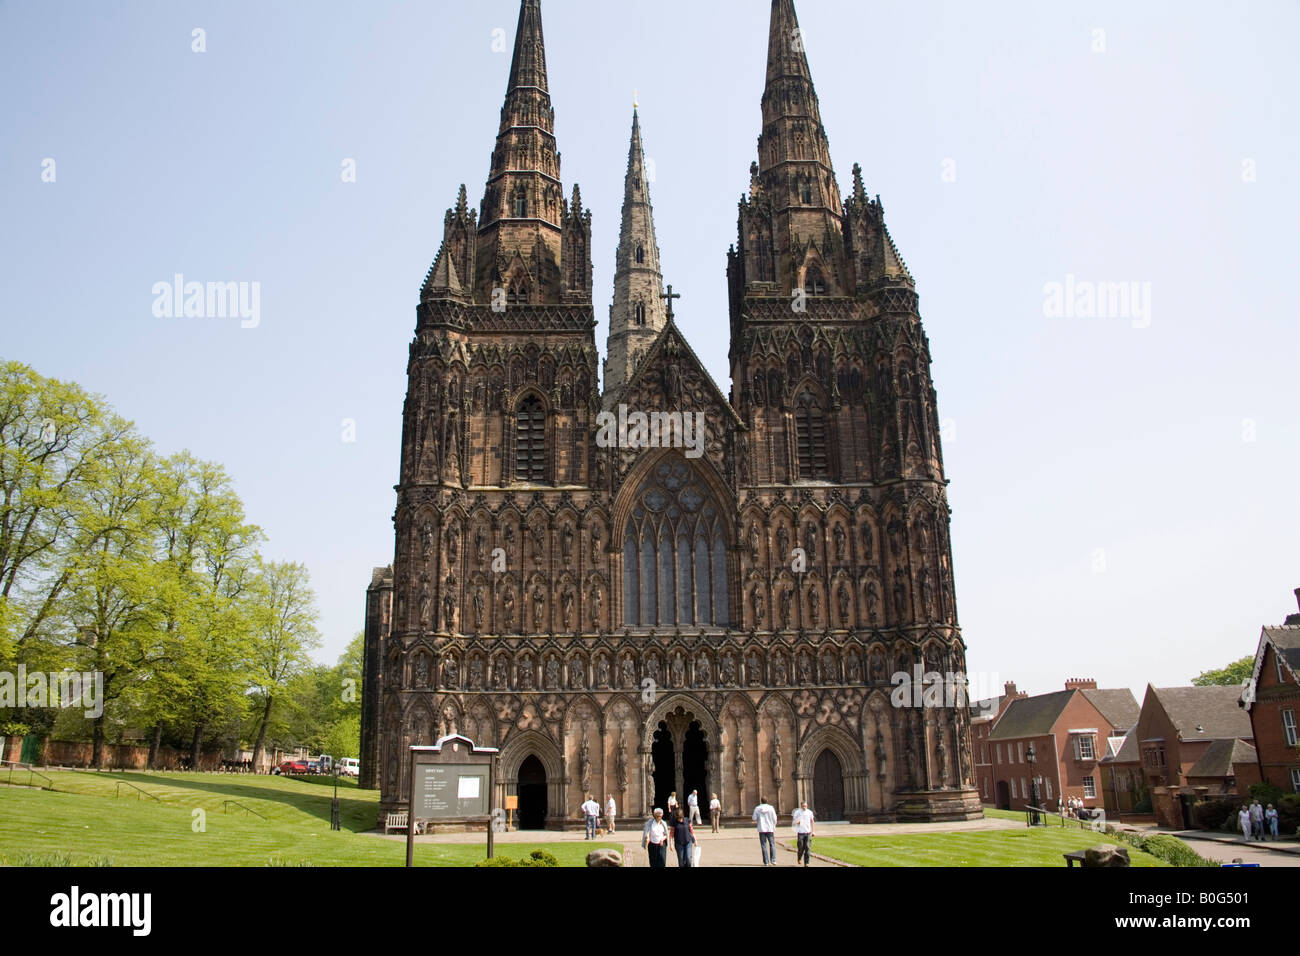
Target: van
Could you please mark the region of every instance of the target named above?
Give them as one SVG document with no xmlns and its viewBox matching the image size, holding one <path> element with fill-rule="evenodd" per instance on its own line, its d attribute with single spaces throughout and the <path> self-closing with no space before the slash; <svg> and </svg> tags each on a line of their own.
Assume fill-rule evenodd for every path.
<svg viewBox="0 0 1300 956">
<path fill-rule="evenodd" d="M 359 777 L 359 758 L 341 758 L 338 762 L 339 771 L 340 775 L 354 777 Z"/>
</svg>

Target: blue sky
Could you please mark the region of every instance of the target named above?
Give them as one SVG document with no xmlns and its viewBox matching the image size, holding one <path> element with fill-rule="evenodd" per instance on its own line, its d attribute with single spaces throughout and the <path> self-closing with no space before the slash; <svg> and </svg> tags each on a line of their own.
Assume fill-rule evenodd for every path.
<svg viewBox="0 0 1300 956">
<path fill-rule="evenodd" d="M 1069 677 L 1096 677 L 1105 686 L 1173 685 L 1253 651 L 1259 627 L 1295 610 L 1300 449 L 1294 256 L 1300 246 L 1299 8 L 1295 3 L 896 4 L 800 0 L 797 5 L 842 192 L 857 161 L 917 282 L 946 436 L 957 597 L 971 667 L 1045 693 Z M 406 356 L 420 285 L 441 241 L 442 216 L 463 181 L 478 204 L 505 88 L 518 3 L 40 3 L 0 1 L 0 354 L 102 393 L 166 453 L 183 448 L 226 465 L 275 558 L 305 561 L 319 595 L 327 660 L 362 626 L 370 568 L 390 562 Z M 726 392 L 725 257 L 759 130 L 769 5 L 763 2 L 545 3 L 548 67 L 566 188 L 576 180 L 593 215 L 598 340 L 603 350 L 633 91 L 638 89 L 663 268 L 679 293 L 678 322 Z M 192 280 L 260 282 L 262 320 L 155 318 L 151 288 L 179 273 Z M 1077 281 L 1150 283 L 1150 324 L 1127 317 L 1048 317 L 1044 285 Z M 205 30 L 206 53 L 191 51 L 193 28 Z M 341 180 L 344 160 L 356 160 L 356 183 Z M 356 420 L 356 442 L 342 441 L 344 419 Z M 55 160 L 55 182 L 42 182 L 43 160 Z"/>
</svg>

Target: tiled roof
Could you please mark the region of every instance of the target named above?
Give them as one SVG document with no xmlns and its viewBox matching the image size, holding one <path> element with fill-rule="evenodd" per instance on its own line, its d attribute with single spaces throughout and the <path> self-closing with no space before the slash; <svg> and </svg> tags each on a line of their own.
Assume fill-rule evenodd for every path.
<svg viewBox="0 0 1300 956">
<path fill-rule="evenodd" d="M 1186 773 L 1186 777 L 1225 777 L 1234 775 L 1233 764 L 1252 764 L 1256 762 L 1256 749 L 1251 744 L 1236 738 L 1214 740 L 1205 753 Z"/>
<path fill-rule="evenodd" d="M 1083 689 L 1083 693 L 1097 709 L 1111 726 L 1121 731 L 1126 731 L 1136 726 L 1140 712 L 1140 707 L 1131 690 L 1127 688 L 1119 689 Z"/>
<path fill-rule="evenodd" d="M 1042 735 L 1049 733 L 1074 694 L 1075 690 L 1064 690 L 1048 694 L 1018 699 L 1011 703 L 990 735 L 989 740 L 1011 739 Z"/>
<path fill-rule="evenodd" d="M 1253 734 L 1248 713 L 1239 704 L 1243 688 L 1237 685 L 1217 685 L 1151 689 L 1183 740 L 1242 738 L 1252 738 Z"/>
</svg>

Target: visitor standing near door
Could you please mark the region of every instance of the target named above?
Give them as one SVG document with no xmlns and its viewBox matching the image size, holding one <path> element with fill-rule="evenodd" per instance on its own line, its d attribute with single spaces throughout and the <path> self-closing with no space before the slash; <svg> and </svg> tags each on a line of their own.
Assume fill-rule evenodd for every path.
<svg viewBox="0 0 1300 956">
<path fill-rule="evenodd" d="M 599 824 L 600 806 L 594 800 L 591 794 L 587 794 L 586 801 L 581 805 L 581 809 L 584 815 L 586 827 L 586 839 L 591 840 L 595 838 L 597 828 Z"/>
<path fill-rule="evenodd" d="M 689 811 L 689 818 L 692 825 L 698 824 L 702 825 L 699 807 L 699 802 L 698 791 L 692 790 L 687 800 Z"/>
<path fill-rule="evenodd" d="M 663 810 L 656 807 L 653 811 L 653 817 L 644 826 L 642 843 L 643 849 L 648 849 L 649 864 L 650 868 L 664 868 L 666 864 L 666 850 L 669 837 L 669 829 L 663 818 Z"/>
<path fill-rule="evenodd" d="M 775 865 L 775 851 L 774 836 L 777 824 L 777 817 L 775 809 L 762 796 L 752 815 L 752 820 L 756 822 L 762 854 L 763 865 Z"/>
<path fill-rule="evenodd" d="M 805 802 L 801 802 L 799 809 L 795 810 L 792 816 L 792 821 L 797 839 L 797 866 L 800 862 L 807 867 L 810 862 L 810 844 L 814 831 L 814 815 Z"/>
<path fill-rule="evenodd" d="M 712 832 L 717 833 L 719 832 L 721 812 L 721 804 L 716 792 L 711 796 L 710 807 Z"/>
<path fill-rule="evenodd" d="M 614 797 L 610 794 L 607 801 L 606 808 L 606 813 L 608 829 L 612 835 L 615 831 L 615 824 L 617 807 Z"/>
</svg>

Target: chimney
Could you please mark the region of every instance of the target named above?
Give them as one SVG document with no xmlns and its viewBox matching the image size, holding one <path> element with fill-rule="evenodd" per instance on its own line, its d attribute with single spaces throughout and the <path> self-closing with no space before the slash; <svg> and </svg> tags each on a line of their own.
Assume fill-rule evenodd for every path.
<svg viewBox="0 0 1300 956">
<path fill-rule="evenodd" d="M 1097 689 L 1097 683 L 1095 679 L 1079 679 L 1068 679 L 1065 683 L 1065 690 L 1070 690 Z"/>
<path fill-rule="evenodd" d="M 1284 621 L 1284 625 L 1300 625 L 1300 613 L 1293 614 L 1289 614 Z M 1300 606 L 1300 588 L 1296 588 L 1294 591 L 1297 601 L 1298 608 Z"/>
<path fill-rule="evenodd" d="M 1016 684 L 1010 680 L 1004 683 L 1004 696 L 1008 699 L 1015 699 L 1017 696 Z"/>
</svg>

